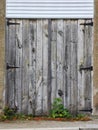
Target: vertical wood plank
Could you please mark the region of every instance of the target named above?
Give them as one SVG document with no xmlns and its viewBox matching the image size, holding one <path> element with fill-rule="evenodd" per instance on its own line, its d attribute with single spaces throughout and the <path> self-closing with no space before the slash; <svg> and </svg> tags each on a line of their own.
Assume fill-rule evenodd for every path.
<svg viewBox="0 0 98 130">
<path fill-rule="evenodd" d="M 42 45 L 43 47 L 42 42 L 42 20 L 38 19 L 40 20 L 37 20 L 37 43 L 36 58 L 36 115 L 41 115 L 42 113 L 42 80 L 43 82 L 42 75 L 43 77 L 42 73 L 43 75 L 43 69 L 42 71 L 43 67 L 42 69 L 43 64 L 43 60 L 42 55 L 43 57 L 43 52 Z"/>
<path fill-rule="evenodd" d="M 42 36 L 43 42 L 43 82 L 42 86 L 43 84 L 42 88 L 43 86 L 42 90 L 42 94 L 43 98 L 42 97 L 43 103 L 42 102 L 43 105 L 43 114 L 46 115 L 47 115 L 48 106 L 46 105 L 48 105 L 47 102 L 47 94 L 48 80 L 48 36 L 49 38 L 48 31 L 48 20 L 43 20 L 43 24 L 42 22 L 43 26 L 42 24 L 43 28 L 43 32 Z"/>
<path fill-rule="evenodd" d="M 48 114 L 50 112 L 51 106 L 51 36 L 52 38 L 51 33 L 51 19 L 49 19 L 48 22 L 48 36 L 49 34 L 48 41 L 48 90 L 47 88 L 48 93 L 47 95 L 48 101 L 47 99 L 48 107 Z"/>
<path fill-rule="evenodd" d="M 74 21 L 75 20 L 71 21 L 71 78 L 70 76 L 71 84 L 71 96 L 70 94 L 71 98 L 71 111 L 75 114 L 77 111 L 77 101 L 78 97 L 77 99 L 78 95 L 78 93 L 77 89 L 78 91 L 77 82 L 78 77 L 77 68 L 77 47 L 78 37 L 77 39 L 78 34 L 78 30 L 77 21 L 76 20 Z"/>
<path fill-rule="evenodd" d="M 8 51 L 7 49 L 8 53 L 8 63 L 6 64 L 13 66 L 15 66 L 15 61 L 16 55 L 15 57 L 16 53 L 16 46 L 15 48 L 16 44 L 15 37 L 15 32 L 16 26 L 14 25 L 10 25 L 9 28 L 9 38 L 8 42 L 9 40 L 8 45 L 9 43 L 8 47 Z M 15 69 L 8 69 L 7 72 L 7 77 L 8 75 L 7 79 L 8 93 L 8 105 L 10 108 L 14 108 L 15 106 L 15 94 L 14 96 L 15 92 Z M 11 20 L 11 22 L 15 22 L 15 20 Z"/>
<path fill-rule="evenodd" d="M 71 83 L 70 79 L 71 73 L 71 41 L 70 43 L 71 39 L 71 22 L 72 21 L 68 20 L 66 22 L 66 31 L 65 29 L 66 37 L 66 60 L 65 58 L 66 62 L 67 69 L 66 80 L 66 92 L 67 92 L 65 97 L 67 101 L 67 103 L 66 104 L 68 109 L 70 110 L 71 104 L 70 106 L 71 100 L 70 102 L 71 98 L 70 100 L 71 92 Z"/>
<path fill-rule="evenodd" d="M 30 20 L 29 23 L 29 41 L 30 39 L 29 44 L 29 100 L 28 109 L 28 113 L 31 114 L 35 115 L 36 103 L 36 49 L 37 35 L 37 22 L 36 24 L 37 20 Z"/>
<path fill-rule="evenodd" d="M 16 72 L 15 77 L 15 104 L 19 113 L 22 112 L 21 103 L 22 105 L 22 94 L 21 96 L 22 90 L 22 20 L 16 20 L 16 23 L 19 23 L 19 25 L 16 25 L 16 49 L 15 47 L 16 51 L 16 62 L 15 66 L 20 68 L 17 68 L 15 72 Z"/>
<path fill-rule="evenodd" d="M 84 65 L 84 33 L 85 29 L 84 31 L 84 26 L 80 24 L 85 22 L 85 20 L 78 20 L 78 54 L 77 52 L 78 60 L 77 64 L 78 66 L 78 110 L 80 110 L 84 109 L 85 105 L 85 101 L 84 103 L 85 99 L 84 101 L 85 96 L 84 98 L 84 91 L 85 93 L 84 89 L 85 85 L 84 84 L 84 71 L 80 71 L 80 67 Z"/>
<path fill-rule="evenodd" d="M 63 29 L 63 20 L 58 20 L 57 23 L 57 94 L 58 98 L 60 95 L 59 94 L 59 90 L 62 91 L 63 94 L 63 38 L 64 34 Z"/>
<path fill-rule="evenodd" d="M 57 63 L 56 65 L 57 57 L 57 20 L 52 20 L 51 25 L 51 32 L 52 30 L 51 34 L 52 32 L 51 39 L 51 102 L 52 104 L 57 95 Z"/>
<path fill-rule="evenodd" d="M 84 48 L 84 66 L 92 66 L 92 57 L 91 59 L 92 53 L 92 27 L 90 26 L 85 26 L 85 38 L 84 45 L 85 43 Z M 88 72 L 86 69 L 85 74 L 84 80 L 85 78 L 84 83 L 85 81 L 85 96 L 84 94 L 85 100 L 85 109 L 89 110 L 91 107 L 92 106 L 91 102 L 92 92 L 91 94 L 92 88 L 91 75 L 91 71 L 89 70 Z M 91 22 L 91 20 L 86 20 L 86 23 Z"/>
<path fill-rule="evenodd" d="M 67 108 L 67 95 L 68 97 L 67 91 L 68 87 L 67 89 L 67 72 L 68 68 L 67 61 L 67 50 L 68 48 L 66 40 L 66 30 L 67 22 L 68 21 L 64 20 L 64 28 L 63 26 L 64 30 L 64 36 L 63 49 L 63 93 L 64 91 L 63 100 L 65 108 Z"/>
<path fill-rule="evenodd" d="M 28 21 L 29 20 L 23 20 L 23 27 L 22 31 L 23 35 L 22 42 L 23 40 L 23 63 L 22 68 L 23 66 L 22 71 L 22 112 L 26 114 L 28 114 L 28 95 L 29 91 L 28 93 L 29 90 L 29 86 L 28 88 L 29 83 L 29 79 L 28 75 L 29 69 L 29 30 L 28 32 L 29 29 L 28 24 L 29 26 Z"/>
<path fill-rule="evenodd" d="M 9 58 L 9 49 L 8 51 L 9 45 L 9 26 L 7 26 L 7 20 L 6 22 L 6 35 L 5 48 L 5 52 L 6 64 L 4 65 L 7 65 Z M 5 91 L 5 104 L 7 105 L 9 100 L 8 95 L 9 95 L 8 86 L 9 86 L 8 83 L 8 70 L 6 70 L 6 77 L 5 81 L 6 79 L 5 84 L 6 82 Z"/>
<path fill-rule="evenodd" d="M 46 115 L 48 111 L 51 107 L 51 105 L 56 97 L 62 97 L 64 106 L 68 108 L 71 112 L 76 113 L 77 109 L 79 110 L 84 109 L 90 109 L 92 105 L 91 103 L 92 93 L 91 95 L 92 87 L 92 72 L 87 70 L 79 71 L 81 65 L 85 67 L 92 65 L 92 59 L 93 27 L 81 25 L 81 23 L 87 22 L 85 23 L 91 22 L 91 20 L 65 20 L 61 19 L 57 20 L 40 19 L 36 20 L 15 20 L 11 20 L 11 22 L 16 22 L 21 24 L 9 25 L 8 29 L 8 43 L 6 47 L 8 58 L 6 58 L 6 62 L 10 65 L 20 67 L 15 69 L 7 69 L 7 73 L 8 103 L 11 108 L 17 107 L 19 113 L 38 115 Z M 60 89 L 64 95 L 60 96 L 58 93 Z"/>
<path fill-rule="evenodd" d="M 91 37 L 90 43 L 91 45 L 91 66 L 95 67 L 94 66 L 94 62 L 93 64 L 94 59 L 93 52 L 94 52 L 93 47 L 94 49 L 94 26 L 92 26 L 90 27 L 90 31 L 91 35 L 90 33 Z M 93 110 L 93 95 L 94 97 L 93 92 L 93 87 L 94 83 L 93 82 L 93 78 L 94 72 L 93 74 L 94 71 L 91 71 L 91 107 Z M 91 21 L 92 22 L 94 23 L 94 20 L 92 18 Z M 94 70 L 94 68 L 92 69 Z M 94 110 L 92 111 L 94 112 Z M 94 114 L 95 113 L 93 113 L 93 114 Z"/>
</svg>

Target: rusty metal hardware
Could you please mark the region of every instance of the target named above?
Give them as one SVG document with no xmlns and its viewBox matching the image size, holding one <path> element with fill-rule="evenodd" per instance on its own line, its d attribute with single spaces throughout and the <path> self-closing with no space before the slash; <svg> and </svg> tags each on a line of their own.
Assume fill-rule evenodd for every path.
<svg viewBox="0 0 98 130">
<path fill-rule="evenodd" d="M 93 66 L 90 66 L 86 67 L 80 66 L 80 71 L 84 70 L 88 70 L 92 71 L 93 70 Z"/>
<path fill-rule="evenodd" d="M 11 22 L 8 20 L 7 21 L 7 26 L 12 25 L 19 25 L 21 23 Z"/>
<path fill-rule="evenodd" d="M 92 114 L 93 109 L 92 108 L 90 109 L 79 110 L 79 111 L 84 112 L 91 112 Z"/>
<path fill-rule="evenodd" d="M 13 65 L 10 65 L 7 63 L 6 67 L 7 71 L 8 69 L 12 69 L 21 68 Z"/>
<path fill-rule="evenodd" d="M 79 25 L 89 26 L 93 26 L 93 22 L 89 22 L 91 23 L 82 23 Z"/>
</svg>

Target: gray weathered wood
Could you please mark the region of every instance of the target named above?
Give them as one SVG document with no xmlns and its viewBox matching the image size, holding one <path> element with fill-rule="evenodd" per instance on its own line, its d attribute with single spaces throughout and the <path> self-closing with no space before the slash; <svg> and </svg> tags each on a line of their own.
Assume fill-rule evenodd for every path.
<svg viewBox="0 0 98 130">
<path fill-rule="evenodd" d="M 6 39 L 5 44 L 5 61 L 6 59 L 5 68 L 8 62 L 9 57 L 8 59 L 9 53 L 9 49 L 8 51 L 9 45 L 9 28 L 10 27 L 6 26 L 6 37 L 5 41 Z M 8 104 L 9 100 L 9 95 L 8 88 L 9 90 L 8 79 L 8 71 L 6 69 L 5 74 L 6 78 L 5 79 L 5 91 L 4 89 L 5 93 L 5 105 Z M 7 22 L 6 21 L 6 23 L 7 23 Z"/>
<path fill-rule="evenodd" d="M 43 49 L 42 47 L 43 51 L 42 53 L 43 55 L 43 62 L 42 60 L 43 64 L 43 67 L 42 65 L 43 69 L 43 73 L 42 71 L 43 75 L 43 79 L 42 90 L 42 96 L 43 96 L 41 100 L 42 100 L 42 106 L 43 104 L 42 108 L 43 106 L 42 110 L 43 108 L 43 114 L 47 115 L 47 110 L 48 108 L 47 99 L 48 101 L 47 96 L 48 90 L 47 92 L 48 81 L 48 77 L 47 79 L 48 73 L 48 36 L 49 38 L 48 29 L 48 20 L 43 20 L 43 26 L 42 24 L 43 28 L 42 26 L 43 30 L 42 38 L 43 42 L 42 40 L 42 45 Z"/>
<path fill-rule="evenodd" d="M 42 113 L 42 105 L 43 107 L 42 102 L 42 89 L 43 77 L 42 73 L 43 75 L 43 67 L 42 69 L 43 65 L 42 67 L 43 63 L 43 60 L 42 55 L 43 57 L 42 53 L 43 55 L 42 44 L 42 20 L 37 20 L 37 41 L 36 56 L 36 115 L 41 115 Z"/>
<path fill-rule="evenodd" d="M 64 36 L 63 41 L 64 39 L 63 46 L 63 95 L 64 93 L 63 98 L 63 102 L 65 107 L 67 107 L 67 69 L 68 71 L 67 62 L 67 48 L 66 35 L 66 25 L 67 21 L 65 19 L 64 21 L 64 26 L 63 24 L 64 28 L 63 26 L 64 30 Z"/>
<path fill-rule="evenodd" d="M 83 57 L 84 53 L 83 48 L 84 50 L 84 26 L 82 25 L 80 26 L 81 23 L 84 23 L 84 20 L 79 20 L 78 23 L 78 48 L 77 52 L 78 50 L 77 54 L 78 62 L 77 60 L 78 72 L 78 110 L 80 110 L 84 109 L 85 104 L 84 103 L 84 71 L 80 71 L 80 67 L 83 66 L 84 62 L 84 58 Z"/>
<path fill-rule="evenodd" d="M 22 21 L 18 20 L 16 20 L 16 23 L 19 23 L 19 25 L 16 25 L 16 64 L 15 62 L 16 67 L 20 67 L 16 69 L 15 74 L 16 78 L 15 76 L 15 104 L 18 110 L 18 112 L 21 112 L 22 110 L 21 106 L 22 104 Z"/>
<path fill-rule="evenodd" d="M 63 20 L 58 20 L 57 23 L 57 97 L 60 97 L 58 93 L 58 92 L 60 89 L 63 93 L 63 39 L 64 35 L 63 28 Z"/>
<path fill-rule="evenodd" d="M 6 63 L 20 68 L 8 69 L 6 72 L 6 85 L 7 99 L 6 103 L 11 107 L 17 107 L 19 113 L 31 114 L 36 115 L 47 115 L 50 109 L 55 98 L 61 97 L 63 102 L 64 106 L 68 109 L 73 113 L 80 112 L 80 110 L 87 110 L 91 109 L 92 105 L 92 72 L 89 70 L 80 70 L 80 66 L 88 67 L 93 65 L 92 61 L 93 47 L 93 27 L 89 25 L 81 25 L 81 23 L 88 23 L 92 20 L 83 20 L 49 19 L 35 19 L 27 20 L 29 19 L 23 20 L 18 19 L 16 20 L 11 20 L 11 22 L 15 22 L 20 24 L 11 25 L 7 26 L 7 32 L 6 39 L 7 37 L 6 50 Z M 64 94 L 62 95 L 58 94 L 59 90 Z"/>
<path fill-rule="evenodd" d="M 35 100 L 36 98 L 36 49 L 37 35 L 37 30 L 36 26 L 37 28 L 36 20 L 30 20 L 29 27 L 29 38 L 30 42 L 29 47 L 29 103 L 28 105 L 29 109 L 28 107 L 29 111 L 28 109 L 29 114 L 35 114 L 36 104 Z"/>
<path fill-rule="evenodd" d="M 67 103 L 67 108 L 70 109 L 71 105 L 70 107 L 71 103 L 70 101 L 71 99 L 70 100 L 71 92 L 71 84 L 70 75 L 71 71 L 70 73 L 71 68 L 71 64 L 70 66 L 71 60 L 71 45 L 70 40 L 71 42 L 71 22 L 69 19 L 66 23 L 66 32 L 65 30 L 66 36 L 66 55 L 65 53 L 66 59 L 65 58 L 66 62 L 66 71 L 67 69 L 66 80 L 65 78 L 66 82 L 66 97 L 67 101 L 66 105 Z"/>
<path fill-rule="evenodd" d="M 15 35 L 15 30 L 16 26 L 12 25 L 13 26 L 9 26 L 9 31 L 8 46 L 8 59 L 6 64 L 13 66 L 15 66 L 15 56 L 16 50 Z M 15 92 L 15 69 L 8 69 L 7 72 L 8 79 L 7 79 L 8 93 L 8 106 L 10 106 L 12 108 L 16 107 L 15 106 L 15 94 L 14 96 Z M 15 20 L 11 20 L 11 22 L 15 22 Z"/>
<path fill-rule="evenodd" d="M 29 75 L 28 71 L 29 73 L 29 29 L 28 24 L 29 24 L 27 20 L 23 20 L 23 24 L 22 33 L 23 34 L 22 41 L 23 50 L 22 57 L 23 55 L 22 68 L 22 111 L 23 113 L 28 114 L 28 100 L 29 86 L 29 80 L 28 73 Z"/>
<path fill-rule="evenodd" d="M 51 102 L 52 104 L 54 100 L 57 96 L 56 97 L 57 93 L 57 63 L 56 65 L 57 57 L 57 21 L 56 20 L 52 20 L 51 27 L 51 32 L 52 30 L 51 35 L 52 33 L 51 38 Z"/>
<path fill-rule="evenodd" d="M 47 99 L 48 106 L 48 110 L 47 111 L 49 115 L 50 109 L 52 108 L 51 104 L 52 106 L 51 101 L 51 92 L 52 88 L 51 83 L 51 40 L 52 36 L 51 31 L 52 20 L 50 18 L 48 21 L 48 36 L 49 34 L 48 41 L 48 90 L 47 88 L 48 92 L 47 96 L 48 100 Z"/>
<path fill-rule="evenodd" d="M 90 26 L 85 26 L 85 30 L 84 34 L 85 38 L 84 39 L 84 67 L 88 66 L 86 67 L 92 66 L 92 60 L 91 55 L 92 57 L 91 53 L 92 55 L 92 47 L 91 49 L 92 45 L 92 27 Z M 89 71 L 85 71 L 85 78 L 84 76 L 85 82 L 84 80 L 85 84 L 85 90 L 83 91 L 85 91 L 84 95 L 85 99 L 85 107 L 88 111 L 92 106 L 91 97 L 92 96 L 91 93 L 92 88 L 91 84 L 92 86 L 91 77 L 91 72 Z M 92 22 L 91 21 L 91 20 L 87 20 L 86 23 Z"/>
<path fill-rule="evenodd" d="M 71 86 L 71 91 L 70 89 L 71 93 L 70 97 L 71 96 L 70 98 L 71 100 L 70 99 L 71 103 L 71 111 L 75 113 L 77 110 L 77 101 L 78 93 L 77 89 L 78 91 L 77 82 L 77 77 L 78 79 L 77 75 L 78 77 L 77 72 L 77 49 L 78 37 L 77 39 L 78 34 L 78 30 L 77 21 L 71 21 L 71 53 L 70 51 L 71 55 L 71 61 L 70 66 L 71 64 L 71 71 L 70 69 L 71 75 L 70 74 L 71 78 L 70 76 Z"/>
</svg>

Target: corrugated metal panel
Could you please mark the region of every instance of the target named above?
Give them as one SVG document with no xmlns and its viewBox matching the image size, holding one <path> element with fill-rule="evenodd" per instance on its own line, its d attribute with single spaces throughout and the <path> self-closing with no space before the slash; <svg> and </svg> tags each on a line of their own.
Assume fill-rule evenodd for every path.
<svg viewBox="0 0 98 130">
<path fill-rule="evenodd" d="M 9 18 L 93 18 L 94 2 L 94 0 L 6 0 L 6 17 Z"/>
</svg>

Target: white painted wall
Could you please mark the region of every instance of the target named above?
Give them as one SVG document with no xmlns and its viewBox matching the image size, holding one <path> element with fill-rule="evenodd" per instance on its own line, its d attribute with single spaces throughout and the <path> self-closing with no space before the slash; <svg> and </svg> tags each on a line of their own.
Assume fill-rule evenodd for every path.
<svg viewBox="0 0 98 130">
<path fill-rule="evenodd" d="M 94 14 L 93 15 L 94 9 L 94 0 L 6 0 L 6 18 L 93 18 Z"/>
</svg>

